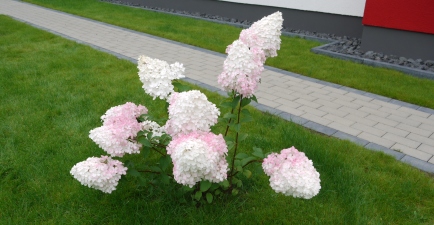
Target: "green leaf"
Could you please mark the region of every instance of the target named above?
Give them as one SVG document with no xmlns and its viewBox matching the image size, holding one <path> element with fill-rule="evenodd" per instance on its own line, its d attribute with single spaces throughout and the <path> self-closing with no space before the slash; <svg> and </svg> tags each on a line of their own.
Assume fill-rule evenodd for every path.
<svg viewBox="0 0 434 225">
<path fill-rule="evenodd" d="M 232 195 L 235 196 L 238 194 L 238 190 L 234 188 L 232 191 Z"/>
<path fill-rule="evenodd" d="M 207 193 L 206 196 L 207 202 L 211 204 L 213 200 L 213 195 L 211 193 Z"/>
<path fill-rule="evenodd" d="M 146 158 L 149 156 L 150 152 L 150 147 L 144 146 L 143 145 L 142 151 L 143 157 Z"/>
<path fill-rule="evenodd" d="M 151 143 L 149 141 L 146 137 L 142 136 L 138 136 L 140 137 L 137 137 L 137 141 L 143 145 L 147 147 L 152 147 Z"/>
<path fill-rule="evenodd" d="M 212 185 L 210 189 L 210 191 L 213 191 L 219 188 L 221 186 L 217 183 L 212 183 Z"/>
<path fill-rule="evenodd" d="M 217 189 L 214 193 L 216 196 L 222 193 L 221 190 Z"/>
<path fill-rule="evenodd" d="M 241 165 L 244 166 L 248 163 L 257 159 L 254 157 L 249 157 L 247 158 L 246 158 L 241 161 Z"/>
<path fill-rule="evenodd" d="M 263 159 L 264 158 L 264 154 L 261 152 L 254 152 L 251 154 L 259 158 Z"/>
<path fill-rule="evenodd" d="M 230 185 L 228 180 L 225 180 L 220 183 L 222 187 L 226 188 L 230 187 L 228 186 Z"/>
<path fill-rule="evenodd" d="M 161 175 L 160 173 L 160 179 L 163 184 L 169 184 L 170 180 L 170 177 L 167 175 L 162 173 Z"/>
<path fill-rule="evenodd" d="M 241 161 L 239 160 L 235 160 L 234 162 L 235 166 L 242 166 Z"/>
<path fill-rule="evenodd" d="M 224 140 L 227 142 L 230 142 L 228 141 L 233 142 L 236 140 L 232 137 L 228 136 L 227 136 L 223 138 L 225 139 Z"/>
<path fill-rule="evenodd" d="M 250 178 L 252 174 L 253 173 L 249 170 L 245 170 L 244 169 L 243 174 L 246 178 Z"/>
<path fill-rule="evenodd" d="M 153 133 L 152 132 L 148 132 L 147 137 L 147 138 L 149 141 L 152 137 Z"/>
<path fill-rule="evenodd" d="M 242 181 L 240 180 L 238 180 L 237 184 L 236 182 L 237 186 L 237 187 L 241 188 L 242 186 Z"/>
<path fill-rule="evenodd" d="M 218 122 L 225 123 L 229 122 L 228 121 L 228 119 L 222 118 L 218 118 Z"/>
<path fill-rule="evenodd" d="M 212 185 L 212 183 L 206 180 L 202 181 L 200 183 L 200 191 L 204 192 L 208 190 Z"/>
<path fill-rule="evenodd" d="M 141 175 L 140 172 L 136 171 L 138 170 L 133 169 L 129 169 L 128 172 L 129 174 L 135 177 L 139 177 Z"/>
<path fill-rule="evenodd" d="M 229 127 L 233 129 L 237 132 L 239 132 L 241 125 L 239 124 L 229 124 Z"/>
<path fill-rule="evenodd" d="M 193 191 L 194 189 L 194 187 L 184 186 L 182 186 L 182 189 L 187 192 Z"/>
<path fill-rule="evenodd" d="M 157 166 L 152 166 L 150 167 L 151 171 L 156 172 L 162 172 L 161 168 Z"/>
<path fill-rule="evenodd" d="M 225 108 L 234 108 L 232 102 L 224 102 L 220 104 L 220 107 Z"/>
<path fill-rule="evenodd" d="M 258 101 L 255 95 L 253 95 L 249 98 L 252 100 L 258 103 Z"/>
<path fill-rule="evenodd" d="M 171 162 L 171 159 L 169 155 L 165 155 L 167 156 L 161 156 L 159 162 L 160 168 L 163 170 L 161 171 L 165 171 L 167 169 Z"/>
<path fill-rule="evenodd" d="M 227 119 L 232 118 L 236 118 L 236 115 L 229 112 L 227 113 L 222 117 Z"/>
<path fill-rule="evenodd" d="M 236 169 L 238 172 L 242 172 L 243 171 L 243 167 L 241 166 L 237 166 Z"/>
<path fill-rule="evenodd" d="M 241 102 L 241 107 L 243 107 L 249 104 L 250 104 L 251 100 L 250 98 L 243 98 Z"/>
<path fill-rule="evenodd" d="M 147 186 L 148 182 L 144 177 L 145 176 L 140 176 L 138 177 L 139 183 L 139 185 L 142 186 Z"/>
<path fill-rule="evenodd" d="M 243 141 L 247 138 L 248 134 L 244 133 L 242 134 L 240 134 L 238 138 L 239 143 L 240 142 Z"/>
<path fill-rule="evenodd" d="M 241 115 L 244 116 L 251 116 L 251 115 L 250 111 L 246 108 L 245 108 L 241 110 Z"/>
<path fill-rule="evenodd" d="M 232 150 L 230 149 L 234 148 L 235 144 L 236 143 L 230 142 L 228 143 L 227 144 L 228 150 Z"/>
<path fill-rule="evenodd" d="M 176 81 L 172 82 L 174 87 L 178 89 L 178 92 L 183 92 L 191 90 L 191 88 L 189 86 L 185 85 L 182 84 Z"/>
<path fill-rule="evenodd" d="M 200 200 L 202 196 L 202 192 L 201 191 L 197 191 L 195 194 L 194 198 L 198 201 Z"/>
<path fill-rule="evenodd" d="M 240 153 L 238 154 L 237 154 L 235 158 L 239 159 L 243 159 L 248 157 L 250 156 L 245 153 Z"/>
</svg>

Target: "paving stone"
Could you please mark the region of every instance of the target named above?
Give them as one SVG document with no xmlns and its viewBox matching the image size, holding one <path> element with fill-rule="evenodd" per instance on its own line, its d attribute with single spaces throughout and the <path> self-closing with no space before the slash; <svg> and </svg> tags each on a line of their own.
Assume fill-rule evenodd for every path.
<svg viewBox="0 0 434 225">
<path fill-rule="evenodd" d="M 352 108 L 345 106 L 343 106 L 338 109 L 340 111 L 347 112 L 351 115 L 353 115 L 363 118 L 369 115 L 369 113 L 361 111 L 360 111 L 357 109 Z"/>
<path fill-rule="evenodd" d="M 327 95 L 333 97 L 334 97 L 341 100 L 348 102 L 353 102 L 351 101 L 357 100 L 355 98 L 347 95 L 343 95 L 338 93 L 332 92 L 331 92 Z"/>
<path fill-rule="evenodd" d="M 422 124 L 417 127 L 419 128 L 425 130 L 434 132 L 434 126 L 425 124 Z"/>
<path fill-rule="evenodd" d="M 333 136 L 342 140 L 347 140 L 357 144 L 361 146 L 365 146 L 371 142 L 364 140 L 352 135 L 339 131 L 338 131 L 331 136 Z"/>
<path fill-rule="evenodd" d="M 326 106 L 330 108 L 334 108 L 337 109 L 341 107 L 342 107 L 342 105 L 337 103 L 335 103 L 332 101 L 326 101 L 322 99 L 317 99 L 312 102 L 319 104 L 320 104 L 324 106 Z"/>
<path fill-rule="evenodd" d="M 378 144 L 386 147 L 389 148 L 395 144 L 396 143 L 395 141 L 391 141 L 366 132 L 363 132 L 356 136 L 358 137 L 374 143 L 378 143 Z"/>
<path fill-rule="evenodd" d="M 434 146 L 425 144 L 421 144 L 417 149 L 421 151 L 426 152 L 426 153 L 434 155 Z"/>
<path fill-rule="evenodd" d="M 362 131 L 348 126 L 337 122 L 333 122 L 327 125 L 327 126 L 351 135 L 356 136 L 362 132 Z"/>
<path fill-rule="evenodd" d="M 357 122 L 357 123 L 362 124 L 366 126 L 371 126 L 371 127 L 378 123 L 379 122 L 375 121 L 365 118 L 360 117 L 352 114 L 348 114 L 348 115 L 344 117 L 346 119 Z"/>
<path fill-rule="evenodd" d="M 310 121 L 303 118 L 286 112 L 281 112 L 283 113 L 278 114 L 278 116 L 284 119 L 300 125 L 302 125 Z"/>
<path fill-rule="evenodd" d="M 342 118 L 342 117 L 337 116 L 330 114 L 326 114 L 328 115 L 323 116 L 323 118 L 328 119 L 334 122 L 335 122 L 348 126 L 350 126 L 355 123 L 355 121 L 350 120 Z"/>
<path fill-rule="evenodd" d="M 321 107 L 317 109 L 320 110 L 336 116 L 343 117 L 343 118 L 350 113 L 342 111 L 341 110 L 332 108 L 325 106 L 321 106 Z"/>
<path fill-rule="evenodd" d="M 361 105 L 346 101 L 345 101 L 341 99 L 337 98 L 336 100 L 333 100 L 334 103 L 339 104 L 342 106 L 346 106 L 350 108 L 357 109 L 362 107 Z"/>
<path fill-rule="evenodd" d="M 329 120 L 322 117 L 319 117 L 315 115 L 308 113 L 306 113 L 301 116 L 302 117 L 304 118 L 320 124 L 323 125 L 327 125 L 333 122 Z"/>
<path fill-rule="evenodd" d="M 278 99 L 279 97 L 276 96 L 268 93 L 262 92 L 256 92 L 255 94 L 259 101 L 259 99 L 265 99 L 271 101 Z M 263 101 L 265 100 L 260 100 Z"/>
<path fill-rule="evenodd" d="M 311 121 L 307 123 L 303 125 L 304 126 L 313 130 L 330 136 L 337 132 L 337 130 L 328 127 Z"/>
<path fill-rule="evenodd" d="M 317 109 L 304 105 L 302 106 L 297 108 L 297 109 L 305 112 L 308 113 L 321 117 L 327 114 L 327 112 Z"/>
<path fill-rule="evenodd" d="M 386 154 L 390 155 L 394 157 L 398 160 L 400 160 L 404 157 L 406 156 L 406 155 L 400 152 L 395 151 L 388 148 L 371 142 L 365 146 L 366 148 L 371 150 L 380 151 Z"/>
<path fill-rule="evenodd" d="M 420 122 L 424 124 L 430 125 L 434 126 L 434 120 L 427 118 L 421 117 L 416 115 L 412 115 L 407 118 L 409 119 Z"/>
<path fill-rule="evenodd" d="M 305 111 L 300 110 L 287 105 L 280 105 L 275 108 L 282 111 L 298 116 L 301 116 L 305 114 Z"/>
<path fill-rule="evenodd" d="M 303 105 L 308 106 L 312 108 L 316 108 L 315 109 L 320 107 L 323 106 L 317 103 L 312 102 L 301 98 L 298 99 L 294 101 L 296 102 Z"/>
<path fill-rule="evenodd" d="M 422 136 L 417 134 L 412 133 L 408 135 L 407 138 L 418 142 L 424 143 L 428 145 L 434 146 L 434 139 L 425 137 Z"/>
<path fill-rule="evenodd" d="M 360 108 L 357 110 L 368 113 L 369 114 L 376 115 L 382 117 L 386 117 L 390 115 L 390 113 L 383 112 L 381 111 L 376 110 L 378 109 L 374 109 L 364 106 Z M 382 106 L 377 106 L 380 107 Z"/>
<path fill-rule="evenodd" d="M 377 109 L 381 108 L 381 106 L 377 104 L 371 103 L 373 102 L 368 102 L 363 100 L 357 99 L 355 99 L 355 100 L 351 102 L 357 104 L 358 104 L 364 107 L 361 108 L 367 108 L 377 111 Z"/>
<path fill-rule="evenodd" d="M 434 132 L 421 129 L 416 127 L 400 123 L 402 124 L 399 124 L 395 127 L 397 128 L 417 134 L 425 137 L 429 137 L 430 135 L 434 134 Z"/>
<path fill-rule="evenodd" d="M 281 104 L 283 106 L 285 106 L 290 107 L 296 109 L 303 105 L 294 101 L 288 100 L 284 98 L 277 98 L 279 99 L 275 99 L 274 101 Z"/>
<path fill-rule="evenodd" d="M 362 100 L 368 102 L 369 102 L 373 100 L 374 99 L 360 94 L 357 94 L 353 92 L 349 92 L 345 94 L 345 95 L 353 98 Z"/>
<path fill-rule="evenodd" d="M 432 158 L 429 162 L 431 163 L 426 162 L 416 158 L 409 156 L 404 156 L 401 160 L 401 161 L 411 165 L 417 168 L 427 172 L 434 173 L 434 164 L 430 164 L 433 162 L 431 162 Z"/>
<path fill-rule="evenodd" d="M 412 148 L 416 149 L 421 143 L 420 142 L 411 140 L 407 138 L 404 138 L 400 136 L 394 134 L 388 133 L 387 133 L 381 137 L 383 138 L 392 141 L 393 141 L 406 146 Z"/>
<path fill-rule="evenodd" d="M 316 98 L 320 99 L 321 101 L 325 101 L 329 102 L 337 98 L 326 95 L 315 92 L 312 93 L 309 94 L 309 95 Z"/>
<path fill-rule="evenodd" d="M 345 94 L 349 92 L 347 91 L 341 90 L 333 87 L 327 86 L 326 86 L 321 89 L 324 89 L 328 91 L 333 92 L 335 93 L 344 95 Z"/>
<path fill-rule="evenodd" d="M 432 164 L 433 165 L 434 165 L 434 155 L 428 162 Z M 431 173 L 434 173 L 434 169 L 432 169 Z M 426 171 L 428 170 L 423 170 Z M 433 167 L 434 167 L 434 166 L 433 166 Z"/>
<path fill-rule="evenodd" d="M 374 126 L 374 127 L 380 130 L 397 135 L 402 137 L 406 137 L 410 132 L 394 127 L 389 126 L 382 123 L 379 123 Z"/>
<path fill-rule="evenodd" d="M 397 109 L 399 111 L 406 112 L 411 114 L 420 116 L 421 117 L 428 118 L 431 114 L 416 110 L 411 108 L 405 107 L 401 107 Z"/>
<path fill-rule="evenodd" d="M 396 150 L 405 154 L 416 158 L 424 161 L 428 161 L 432 156 L 432 155 L 404 145 L 397 143 L 391 147 L 391 149 Z"/>
<path fill-rule="evenodd" d="M 382 130 L 371 127 L 373 126 L 368 126 L 364 124 L 358 123 L 354 123 L 356 124 L 351 125 L 352 128 L 357 129 L 362 131 L 379 137 L 380 137 L 387 133 L 386 132 Z"/>
<path fill-rule="evenodd" d="M 398 116 L 394 115 L 390 115 L 386 118 L 389 120 L 391 120 L 399 123 L 403 123 L 411 126 L 416 127 L 422 124 L 421 123 L 421 122 L 416 121 L 411 119 L 405 118 Z M 391 126 L 396 126 L 397 124 L 395 125 L 387 124 Z"/>
</svg>

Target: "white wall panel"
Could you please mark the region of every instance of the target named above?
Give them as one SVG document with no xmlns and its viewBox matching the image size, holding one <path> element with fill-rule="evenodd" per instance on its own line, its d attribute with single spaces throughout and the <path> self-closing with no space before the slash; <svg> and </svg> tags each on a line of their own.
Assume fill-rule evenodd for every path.
<svg viewBox="0 0 434 225">
<path fill-rule="evenodd" d="M 240 3 L 278 7 L 294 9 L 308 11 L 321 12 L 335 14 L 354 16 L 363 17 L 364 9 L 366 0 L 223 0 L 223 1 Z"/>
</svg>

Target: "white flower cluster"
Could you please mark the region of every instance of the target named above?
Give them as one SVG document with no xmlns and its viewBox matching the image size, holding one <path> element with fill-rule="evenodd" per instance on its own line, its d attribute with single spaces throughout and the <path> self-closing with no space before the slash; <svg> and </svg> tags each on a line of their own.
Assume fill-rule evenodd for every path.
<svg viewBox="0 0 434 225">
<path fill-rule="evenodd" d="M 142 114 L 147 114 L 147 109 L 142 105 L 137 106 L 133 103 L 127 102 L 126 104 L 110 108 L 101 118 L 103 121 L 103 126 L 94 129 L 90 131 L 89 136 L 98 146 L 112 156 L 122 157 L 126 153 L 132 154 L 133 153 L 139 153 L 141 144 L 134 140 L 138 132 L 143 129 L 141 125 L 136 119 Z"/>
<path fill-rule="evenodd" d="M 166 62 L 158 59 L 153 59 L 149 57 L 144 56 L 140 56 L 138 60 L 138 66 L 139 72 L 138 72 L 140 79 L 144 86 L 142 86 L 146 93 L 152 96 L 154 100 L 158 97 L 161 99 L 165 99 L 174 91 L 174 87 L 172 84 L 172 80 L 181 78 L 185 77 L 183 74 L 185 70 L 182 64 L 177 62 L 170 65 Z"/>
<path fill-rule="evenodd" d="M 84 161 L 78 163 L 71 169 L 70 173 L 76 179 L 83 185 L 100 190 L 106 193 L 110 193 L 115 190 L 121 175 L 125 175 L 128 168 L 124 167 L 122 163 L 118 160 L 114 160 L 107 156 L 102 156 L 99 158 L 95 157 L 91 157 Z"/>
<path fill-rule="evenodd" d="M 167 148 L 167 153 L 171 156 L 174 166 L 173 172 L 174 178 L 179 184 L 193 186 L 198 182 L 202 180 L 207 180 L 211 182 L 218 183 L 227 179 L 227 175 L 228 165 L 226 159 L 227 147 L 222 135 L 216 135 L 212 133 L 198 133 L 194 132 L 186 135 L 181 135 L 171 141 L 171 142 Z"/>
<path fill-rule="evenodd" d="M 299 151 L 293 147 L 282 150 L 281 154 L 273 153 L 264 159 L 262 166 L 265 172 L 270 178 L 270 185 L 272 189 L 278 193 L 283 193 L 284 195 L 309 199 L 318 194 L 321 188 L 319 174 L 313 166 L 312 161 L 307 158 L 304 153 Z"/>
<path fill-rule="evenodd" d="M 277 56 L 277 52 L 280 48 L 281 39 L 280 38 L 283 21 L 282 14 L 281 12 L 277 12 L 265 17 L 258 21 L 253 23 L 251 27 L 242 31 L 240 35 L 239 39 L 248 45 L 250 48 L 255 47 L 262 49 L 265 53 L 265 57 L 273 57 Z"/>
<path fill-rule="evenodd" d="M 164 127 L 161 127 L 160 125 L 153 121 L 146 120 L 146 121 L 141 122 L 141 129 L 144 130 L 152 132 L 152 136 L 155 137 L 161 137 L 165 132 Z"/>
<path fill-rule="evenodd" d="M 263 65 L 265 58 L 263 51 L 261 49 L 254 47 L 249 49 L 247 45 L 239 40 L 237 40 L 227 47 L 226 51 L 228 54 L 223 66 L 223 72 L 219 75 L 218 80 L 219 85 L 227 91 L 234 90 L 243 95 L 243 97 L 249 97 L 253 95 L 257 88 L 260 81 L 260 75 L 264 69 Z"/>
<path fill-rule="evenodd" d="M 211 126 L 217 123 L 217 119 L 220 114 L 220 112 L 214 104 L 208 101 L 206 96 L 198 90 L 190 90 L 192 91 L 171 94 L 169 98 L 169 106 L 168 111 L 169 115 L 169 119 L 166 123 L 165 128 L 166 133 L 174 137 L 179 134 L 185 134 L 197 131 L 201 131 L 206 132 L 210 131 L 210 126 Z"/>
</svg>

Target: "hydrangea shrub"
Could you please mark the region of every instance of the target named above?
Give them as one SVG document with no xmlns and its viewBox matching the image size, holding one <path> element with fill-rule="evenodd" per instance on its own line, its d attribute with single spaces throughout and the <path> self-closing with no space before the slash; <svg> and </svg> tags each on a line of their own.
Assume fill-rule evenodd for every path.
<svg viewBox="0 0 434 225">
<path fill-rule="evenodd" d="M 284 149 L 279 153 L 264 154 L 261 148 L 255 148 L 249 153 L 237 153 L 240 142 L 246 139 L 247 135 L 240 132 L 242 124 L 253 120 L 249 110 L 245 107 L 252 101 L 257 101 L 254 94 L 258 87 L 266 58 L 277 56 L 277 52 L 280 48 L 280 37 L 283 19 L 279 11 L 256 22 L 249 28 L 241 32 L 240 38 L 227 47 L 226 51 L 228 55 L 223 65 L 223 71 L 218 77 L 218 82 L 224 90 L 228 91 L 229 99 L 219 105 L 223 108 L 229 108 L 230 112 L 219 118 L 220 111 L 201 91 L 191 90 L 175 81 L 184 77 L 184 66 L 179 63 L 169 64 L 164 61 L 143 56 L 138 59 L 138 74 L 146 93 L 153 97 L 167 101 L 168 118 L 159 123 L 149 114 L 146 107 L 129 102 L 109 109 L 101 118 L 102 126 L 91 130 L 89 136 L 95 143 L 111 156 L 92 157 L 75 165 L 70 172 L 81 184 L 108 193 L 115 190 L 121 175 L 125 175 L 127 170 L 133 175 L 140 178 L 146 174 L 157 177 L 163 185 L 173 181 L 184 186 L 192 193 L 192 200 L 212 202 L 214 197 L 223 193 L 238 194 L 238 188 L 243 187 L 240 175 L 250 179 L 252 172 L 245 167 L 253 163 L 261 163 L 264 171 L 270 178 L 270 185 L 273 190 L 284 195 L 309 199 L 318 194 L 321 188 L 319 174 L 305 154 L 294 147 Z M 146 160 L 151 152 L 161 156 L 157 164 L 141 165 L 140 169 L 129 162 L 123 163 L 110 157 L 122 157 L 126 154 L 142 153 Z M 226 132 L 222 134 L 213 134 L 210 129 L 219 121 L 226 124 Z"/>
</svg>

